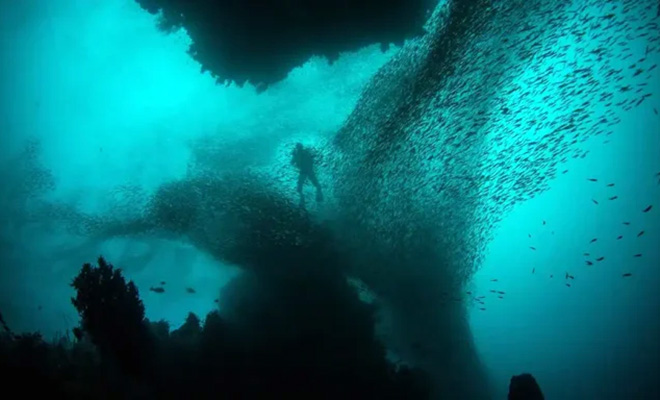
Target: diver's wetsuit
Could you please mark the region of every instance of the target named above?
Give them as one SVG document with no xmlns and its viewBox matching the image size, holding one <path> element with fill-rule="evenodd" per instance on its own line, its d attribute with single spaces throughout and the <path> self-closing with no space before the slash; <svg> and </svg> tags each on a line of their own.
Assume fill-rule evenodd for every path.
<svg viewBox="0 0 660 400">
<path fill-rule="evenodd" d="M 307 179 L 315 186 L 317 193 L 316 198 L 319 202 L 323 201 L 323 196 L 321 187 L 314 170 L 314 156 L 309 150 L 304 148 L 301 144 L 298 144 L 293 152 L 292 159 L 292 163 L 299 171 L 299 175 L 297 185 L 297 190 L 300 196 L 301 202 L 304 206 L 303 187 Z"/>
</svg>

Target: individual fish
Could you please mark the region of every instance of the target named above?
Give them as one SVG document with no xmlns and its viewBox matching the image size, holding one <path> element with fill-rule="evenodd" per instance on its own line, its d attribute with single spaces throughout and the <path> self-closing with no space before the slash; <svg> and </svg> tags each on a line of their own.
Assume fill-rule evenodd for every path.
<svg viewBox="0 0 660 400">
<path fill-rule="evenodd" d="M 655 108 L 653 108 L 654 113 L 657 115 L 659 115 L 657 109 Z"/>
<path fill-rule="evenodd" d="M 590 242 L 591 243 L 589 244 L 594 243 L 597 241 L 597 238 L 593 238 Z"/>
<path fill-rule="evenodd" d="M 610 200 L 614 200 L 618 199 L 618 196 L 613 196 L 608 199 Z"/>
<path fill-rule="evenodd" d="M 492 279 L 489 281 L 494 282 L 498 282 L 498 279 Z"/>
<path fill-rule="evenodd" d="M 468 291 L 467 294 L 470 295 L 473 293 L 470 291 Z"/>
<path fill-rule="evenodd" d="M 632 276 L 632 273 L 625 273 L 621 276 L 624 277 L 628 277 Z"/>
<path fill-rule="evenodd" d="M 565 174 L 569 171 L 567 170 L 565 170 L 561 173 L 564 174 Z"/>
<path fill-rule="evenodd" d="M 481 311 L 485 311 L 487 309 L 485 308 L 480 308 Z"/>
<path fill-rule="evenodd" d="M 592 266 L 594 264 L 592 262 L 587 260 L 586 263 L 588 266 Z"/>
<path fill-rule="evenodd" d="M 595 260 L 598 262 L 603 261 L 605 258 L 606 257 L 600 257 Z"/>
<path fill-rule="evenodd" d="M 616 185 L 614 183 L 611 183 L 607 184 L 607 187 L 613 187 Z"/>
<path fill-rule="evenodd" d="M 219 303 L 219 299 L 215 299 L 214 301 L 215 303 Z"/>
<path fill-rule="evenodd" d="M 636 254 L 633 256 L 635 258 L 639 258 L 643 256 L 641 255 L 643 254 L 640 253 Z"/>
<path fill-rule="evenodd" d="M 196 293 L 195 289 L 188 287 L 187 289 L 186 287 L 186 292 L 190 294 L 192 294 Z"/>
<path fill-rule="evenodd" d="M 503 291 L 497 291 L 497 293 L 501 295 L 505 295 L 506 293 Z"/>
<path fill-rule="evenodd" d="M 546 225 L 546 221 L 544 219 L 542 222 L 543 225 Z"/>
<path fill-rule="evenodd" d="M 623 237 L 624 236 L 620 235 L 617 237 L 617 240 L 621 240 Z"/>
<path fill-rule="evenodd" d="M 150 287 L 149 290 L 156 293 L 164 293 L 165 291 L 165 289 L 161 287 Z"/>
<path fill-rule="evenodd" d="M 591 253 L 583 253 L 583 255 L 588 257 L 590 254 Z"/>
<path fill-rule="evenodd" d="M 550 276 L 551 280 L 553 277 L 552 273 Z"/>
<path fill-rule="evenodd" d="M 595 178 L 588 178 L 588 181 L 595 182 L 597 182 L 597 179 Z"/>
<path fill-rule="evenodd" d="M 490 290 L 491 293 L 496 293 L 496 290 Z"/>
<path fill-rule="evenodd" d="M 161 281 L 160 283 L 161 285 L 165 285 L 167 283 L 165 281 Z"/>
<path fill-rule="evenodd" d="M 486 297 L 487 296 L 482 296 L 484 295 L 477 297 L 477 299 L 482 299 Z"/>
<path fill-rule="evenodd" d="M 529 247 L 530 249 L 535 251 L 536 249 L 537 248 L 531 246 Z"/>
<path fill-rule="evenodd" d="M 599 204 L 597 200 L 593 199 L 592 198 L 592 202 L 597 205 Z"/>
<path fill-rule="evenodd" d="M 623 222 L 624 225 L 630 225 L 630 222 Z"/>
<path fill-rule="evenodd" d="M 532 274 L 536 273 L 535 272 L 535 268 L 532 269 Z"/>
<path fill-rule="evenodd" d="M 652 208 L 652 205 L 650 205 L 642 211 L 645 213 L 649 212 Z"/>
<path fill-rule="evenodd" d="M 531 238 L 531 234 L 528 234 L 528 238 Z"/>
<path fill-rule="evenodd" d="M 645 231 L 644 230 L 640 231 L 637 235 L 637 237 L 641 237 L 644 233 Z"/>
<path fill-rule="evenodd" d="M 568 287 L 571 287 L 571 284 L 570 283 L 566 283 L 564 284 Z"/>
</svg>

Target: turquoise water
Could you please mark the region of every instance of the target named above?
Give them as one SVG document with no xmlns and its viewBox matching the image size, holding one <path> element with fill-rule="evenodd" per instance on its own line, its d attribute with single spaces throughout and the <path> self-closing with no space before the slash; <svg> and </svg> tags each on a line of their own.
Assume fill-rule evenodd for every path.
<svg viewBox="0 0 660 400">
<path fill-rule="evenodd" d="M 207 146 L 228 148 L 252 166 L 272 168 L 284 191 L 295 189 L 295 172 L 287 169 L 286 153 L 294 140 L 319 145 L 331 139 L 354 108 L 366 83 L 399 49 L 381 53 L 377 46 L 343 56 L 333 66 L 318 58 L 291 72 L 288 78 L 258 96 L 252 87 L 217 87 L 184 52 L 189 43 L 184 31 L 166 37 L 156 30 L 154 20 L 130 0 L 89 2 L 68 0 L 48 2 L 47 6 L 33 0 L 18 6 L 3 6 L 2 140 L 0 158 L 12 161 L 28 139 L 39 139 L 39 161 L 54 174 L 56 185 L 46 198 L 70 203 L 87 212 L 103 212 L 109 192 L 122 185 L 136 185 L 148 193 L 163 183 L 184 176 L 193 157 L 191 145 L 210 136 L 214 138 Z M 493 238 L 487 245 L 484 262 L 464 291 L 486 296 L 483 306 L 466 297 L 470 324 L 479 354 L 491 377 L 496 398 L 504 398 L 510 376 L 525 371 L 534 373 L 549 399 L 619 398 L 659 392 L 656 380 L 660 373 L 660 293 L 660 183 L 660 121 L 660 73 L 656 68 L 647 79 L 630 80 L 633 86 L 646 81 L 645 91 L 653 95 L 637 108 L 616 110 L 620 120 L 609 137 L 594 137 L 581 146 L 590 154 L 559 166 L 560 174 L 549 183 L 549 190 L 516 205 L 488 228 Z M 223 265 L 185 242 L 147 237 L 103 241 L 88 249 L 85 238 L 31 229 L 17 217 L 6 224 L 21 227 L 22 243 L 29 243 L 29 254 L 22 264 L 2 265 L 0 307 L 15 330 L 40 330 L 50 337 L 74 325 L 77 317 L 71 305 L 69 283 L 81 264 L 102 254 L 122 268 L 140 289 L 149 319 L 168 319 L 176 327 L 190 310 L 202 315 L 214 308 L 219 288 L 239 271 L 235 266 Z M 532 112 L 534 105 L 544 106 L 543 95 L 559 95 L 556 84 L 544 83 L 515 112 Z M 504 85 L 526 85 L 543 58 L 531 59 L 527 71 Z M 147 291 L 160 280 L 169 282 L 167 297 Z M 657 49 L 645 62 L 648 67 L 660 61 Z M 640 55 L 646 51 L 643 42 L 630 43 Z M 494 119 L 488 129 L 507 129 Z M 489 290 L 506 292 L 501 300 Z M 184 290 L 194 286 L 194 297 Z M 631 60 L 620 60 L 625 69 Z M 513 94 L 507 101 L 519 101 Z"/>
</svg>

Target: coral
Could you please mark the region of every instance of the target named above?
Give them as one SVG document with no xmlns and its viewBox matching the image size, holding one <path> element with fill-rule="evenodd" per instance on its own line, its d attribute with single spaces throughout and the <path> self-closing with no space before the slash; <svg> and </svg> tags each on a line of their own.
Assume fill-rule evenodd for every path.
<svg viewBox="0 0 660 400">
<path fill-rule="evenodd" d="M 79 313 L 81 318 L 81 326 L 76 336 L 80 338 L 82 333 L 87 335 L 103 357 L 112 359 L 121 370 L 133 374 L 139 374 L 145 372 L 151 355 L 153 338 L 144 314 L 144 307 L 136 287 L 132 282 L 126 282 L 120 271 L 100 257 L 98 261 L 98 267 L 94 268 L 89 264 L 85 264 L 71 285 L 76 289 L 76 297 L 72 299 L 72 303 Z"/>
</svg>

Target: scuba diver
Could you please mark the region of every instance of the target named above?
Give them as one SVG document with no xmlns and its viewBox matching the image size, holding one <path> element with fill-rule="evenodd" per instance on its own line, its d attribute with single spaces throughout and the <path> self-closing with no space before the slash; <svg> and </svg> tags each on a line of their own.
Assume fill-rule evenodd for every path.
<svg viewBox="0 0 660 400">
<path fill-rule="evenodd" d="M 295 149 L 293 150 L 291 164 L 299 170 L 299 174 L 297 186 L 297 190 L 300 196 L 300 203 L 303 208 L 305 203 L 303 192 L 303 187 L 308 178 L 316 189 L 316 198 L 317 202 L 323 202 L 323 194 L 314 169 L 315 155 L 310 150 L 306 148 L 300 143 L 296 143 Z"/>
</svg>

